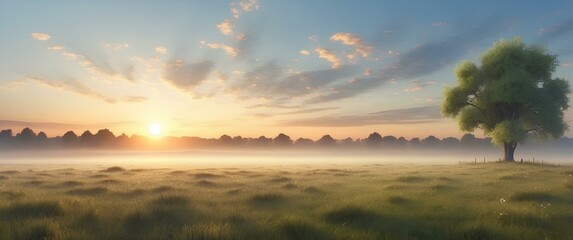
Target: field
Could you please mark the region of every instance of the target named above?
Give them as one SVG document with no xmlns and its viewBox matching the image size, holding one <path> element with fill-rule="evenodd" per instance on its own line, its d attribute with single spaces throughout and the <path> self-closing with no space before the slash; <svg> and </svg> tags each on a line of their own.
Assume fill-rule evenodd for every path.
<svg viewBox="0 0 573 240">
<path fill-rule="evenodd" d="M 34 166 L 2 166 L 0 173 L 0 239 L 573 239 L 573 167 L 532 164 L 485 163 L 481 164 L 434 165 L 428 164 L 306 165 L 250 167 L 178 168 L 133 168 L 122 166 L 85 166 L 69 168 Z"/>
</svg>

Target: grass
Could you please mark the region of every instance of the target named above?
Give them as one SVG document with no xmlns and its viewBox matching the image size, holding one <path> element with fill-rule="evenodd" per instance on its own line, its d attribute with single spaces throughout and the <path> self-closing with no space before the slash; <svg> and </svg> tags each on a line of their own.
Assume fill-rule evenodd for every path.
<svg viewBox="0 0 573 240">
<path fill-rule="evenodd" d="M 488 164 L 431 165 L 372 165 L 280 166 L 196 169 L 190 168 L 167 168 L 127 170 L 121 167 L 88 167 L 61 170 L 42 170 L 37 165 L 32 172 L 26 166 L 8 167 L 2 170 L 0 180 L 0 240 L 9 239 L 573 239 L 573 167 L 526 164 Z"/>
</svg>

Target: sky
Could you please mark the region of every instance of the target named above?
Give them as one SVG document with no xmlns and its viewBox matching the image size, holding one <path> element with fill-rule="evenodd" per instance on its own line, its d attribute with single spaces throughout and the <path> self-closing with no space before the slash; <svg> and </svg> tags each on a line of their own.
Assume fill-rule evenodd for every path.
<svg viewBox="0 0 573 240">
<path fill-rule="evenodd" d="M 300 1 L 243 0 L 239 1 L 0 1 L 0 128 L 18 131 L 25 127 L 45 132 L 50 136 L 61 136 L 69 129 L 78 133 L 107 128 L 116 134 L 149 135 L 149 124 L 160 123 L 163 136 L 193 136 L 216 138 L 224 134 L 247 137 L 274 136 L 284 133 L 294 138 L 302 137 L 316 139 L 325 134 L 338 138 L 365 138 L 372 132 L 409 138 L 433 135 L 439 137 L 463 135 L 454 120 L 442 118 L 439 109 L 444 88 L 455 84 L 454 67 L 462 60 L 479 61 L 480 54 L 501 39 L 520 37 L 527 44 L 541 44 L 558 57 L 560 64 L 553 76 L 573 80 L 573 1 L 539 1 Z M 566 112 L 566 121 L 573 126 L 573 111 Z"/>
</svg>

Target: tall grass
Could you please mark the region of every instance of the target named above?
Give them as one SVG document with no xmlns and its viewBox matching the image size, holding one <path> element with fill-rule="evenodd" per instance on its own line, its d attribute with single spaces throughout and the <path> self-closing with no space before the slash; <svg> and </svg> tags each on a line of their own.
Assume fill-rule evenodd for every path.
<svg viewBox="0 0 573 240">
<path fill-rule="evenodd" d="M 121 167 L 78 169 L 29 171 L 24 166 L 12 169 L 2 169 L 0 181 L 0 240 L 17 239 L 573 239 L 573 167 L 524 164 L 491 164 L 474 165 L 380 165 L 310 166 L 209 169 L 147 169 L 127 170 Z"/>
</svg>

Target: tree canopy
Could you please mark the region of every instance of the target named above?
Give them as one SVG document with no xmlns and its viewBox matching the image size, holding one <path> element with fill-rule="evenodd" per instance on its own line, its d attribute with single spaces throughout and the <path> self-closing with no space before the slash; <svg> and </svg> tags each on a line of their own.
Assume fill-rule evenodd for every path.
<svg viewBox="0 0 573 240">
<path fill-rule="evenodd" d="M 505 152 L 504 160 L 513 161 L 513 153 L 518 143 L 523 143 L 528 135 L 533 135 L 542 140 L 561 137 L 568 127 L 563 118 L 564 112 L 569 106 L 568 95 L 571 91 L 567 80 L 559 78 L 551 78 L 558 65 L 557 56 L 548 53 L 544 47 L 536 45 L 526 45 L 518 38 L 510 40 L 501 40 L 482 55 L 480 66 L 468 61 L 460 62 L 455 71 L 458 85 L 445 89 L 442 107 L 442 114 L 447 117 L 455 118 L 458 122 L 461 130 L 471 132 L 478 128 L 491 137 L 494 144 L 503 146 Z"/>
</svg>

